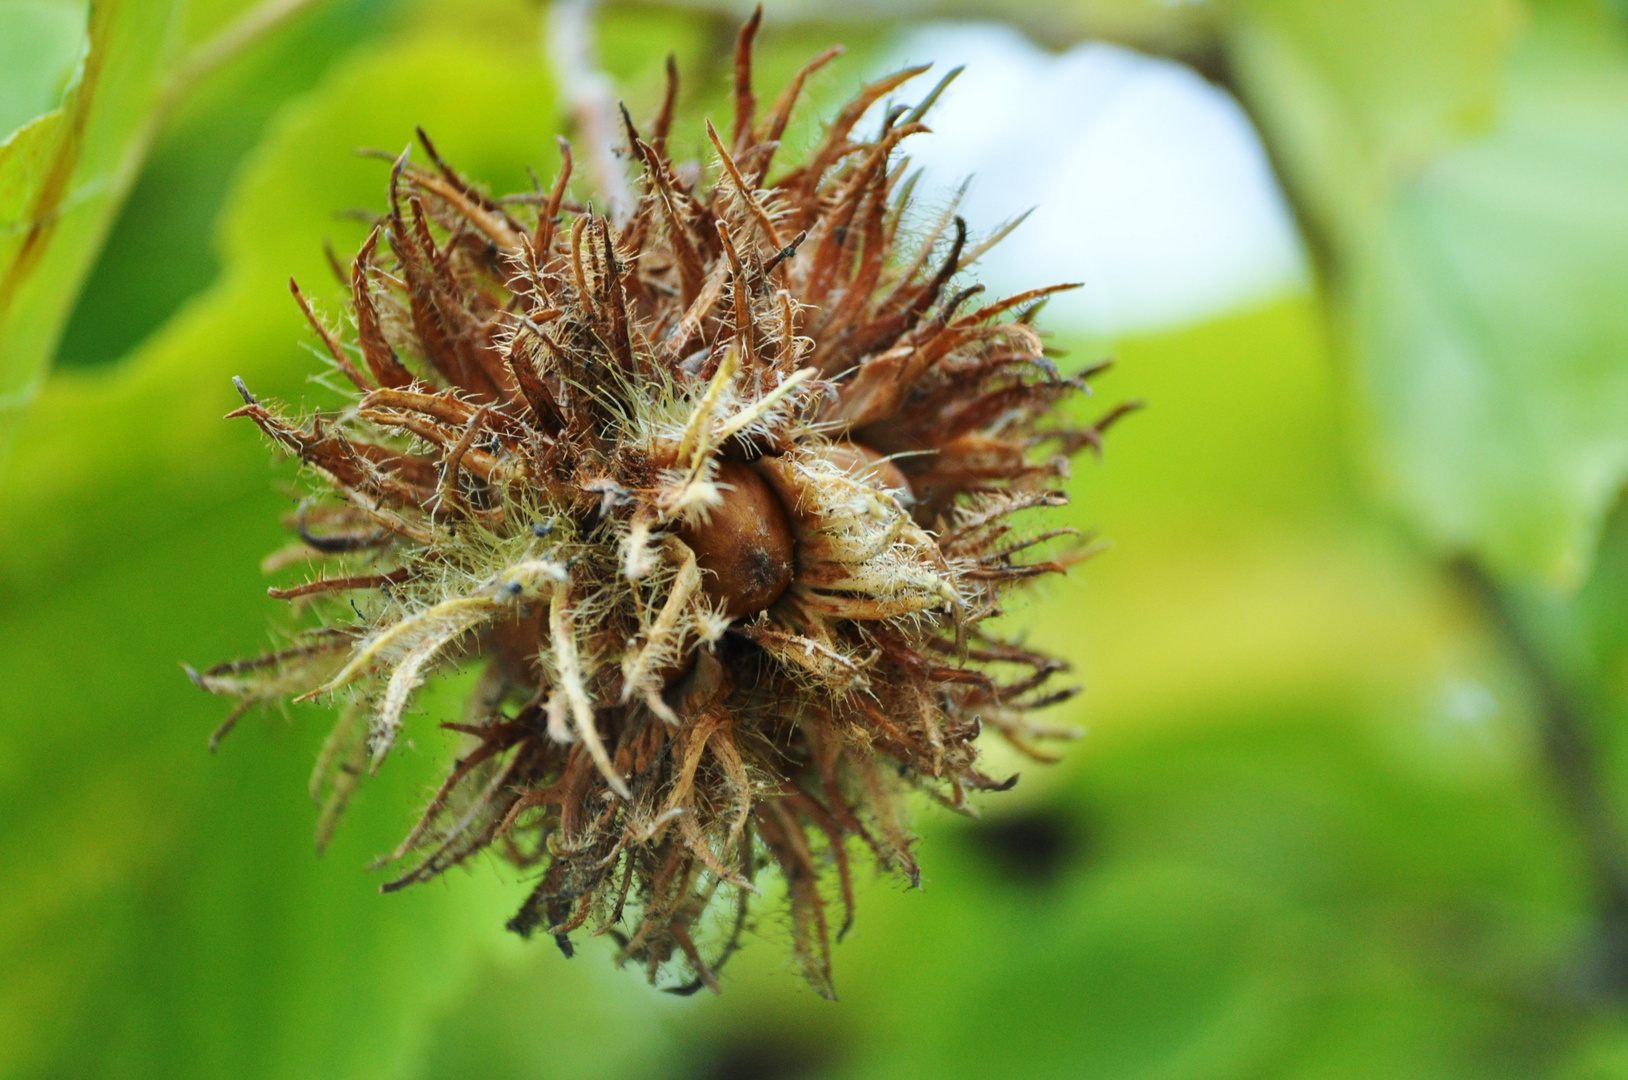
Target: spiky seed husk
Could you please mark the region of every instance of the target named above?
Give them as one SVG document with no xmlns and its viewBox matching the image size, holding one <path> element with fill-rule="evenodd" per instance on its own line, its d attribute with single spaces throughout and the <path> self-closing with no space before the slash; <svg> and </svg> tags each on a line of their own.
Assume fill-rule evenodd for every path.
<svg viewBox="0 0 1628 1080">
<path fill-rule="evenodd" d="M 850 841 L 857 838 L 882 865 L 918 881 L 904 801 L 911 788 L 965 810 L 969 791 L 1009 787 L 980 770 L 975 740 L 987 724 L 1028 755 L 1049 760 L 1031 713 L 1072 693 L 1048 688 L 1064 664 L 985 630 L 1008 585 L 1062 569 L 1069 556 L 1025 562 L 1019 554 L 1072 531 L 1023 532 L 1013 515 L 1066 501 L 1054 484 L 1122 409 L 1089 428 L 1069 426 L 1055 407 L 1086 384 L 1058 375 L 1029 319 L 1050 288 L 971 308 L 979 289 L 950 286 L 977 253 L 952 208 L 912 243 L 904 239 L 910 206 L 898 144 L 924 129 L 920 109 L 893 109 L 871 139 L 854 130 L 868 108 L 926 69 L 912 68 L 862 88 L 803 162 L 767 180 L 801 84 L 836 51 L 813 59 L 760 119 L 749 73 L 755 18 L 741 33 L 732 138 L 707 127 L 715 155 L 710 185 L 666 154 L 675 83 L 647 138 L 626 119 L 627 144 L 643 175 L 642 197 L 628 219 L 613 221 L 569 200 L 570 148 L 549 194 L 494 200 L 445 163 L 420 131 L 430 167 L 395 160 L 384 213 L 348 269 L 352 330 L 346 343 L 293 291 L 356 400 L 342 414 L 293 421 L 240 386 L 246 415 L 318 481 L 292 523 L 301 540 L 292 553 L 331 568 L 310 582 L 272 593 L 323 610 L 326 624 L 279 652 L 190 674 L 204 689 L 254 703 L 329 695 L 348 702 L 312 777 L 323 844 L 356 785 L 398 742 L 416 688 L 437 673 L 478 664 L 483 672 L 458 731 L 466 741 L 413 831 L 385 861 L 410 863 L 386 891 L 427 880 L 489 848 L 541 876 L 509 926 L 524 936 L 543 929 L 568 953 L 579 928 L 611 934 L 653 980 L 670 967 L 682 992 L 710 986 L 746 927 L 760 867 L 776 867 L 786 882 L 793 953 L 817 991 L 831 994 L 830 940 L 853 920 Z"/>
</svg>

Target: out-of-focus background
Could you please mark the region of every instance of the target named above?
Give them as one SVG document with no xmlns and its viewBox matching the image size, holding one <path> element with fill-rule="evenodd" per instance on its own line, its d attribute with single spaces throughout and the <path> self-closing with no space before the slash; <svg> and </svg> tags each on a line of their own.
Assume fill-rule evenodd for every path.
<svg viewBox="0 0 1628 1080">
<path fill-rule="evenodd" d="M 723 114 L 738 5 L 697 0 L 544 7 L 517 0 L 0 0 L 0 138 L 0 230 L 0 1077 L 521 1078 L 1067 1077 L 1071 1078 L 1628 1077 L 1628 518 L 1618 506 L 1628 466 L 1628 5 L 1600 0 L 769 0 L 761 43 L 761 96 L 833 41 L 849 52 L 816 79 L 789 151 L 866 78 L 919 59 L 966 68 L 910 149 L 931 209 L 969 177 L 963 211 L 980 232 L 1039 207 L 978 271 L 998 291 L 1080 280 L 1043 318 L 1071 366 L 1113 355 L 1091 411 L 1131 397 L 1149 402 L 1074 472 L 1070 520 L 1113 544 L 1012 617 L 1072 660 L 1087 691 L 1056 714 L 1088 732 L 1057 767 L 1025 765 L 1016 790 L 984 798 L 979 821 L 918 806 L 923 889 L 874 875 L 835 962 L 838 1003 L 817 999 L 792 972 L 784 927 L 767 908 L 717 996 L 664 996 L 592 943 L 571 960 L 501 929 L 528 886 L 494 861 L 391 897 L 363 867 L 402 835 L 432 778 L 453 696 L 425 699 L 410 748 L 364 789 L 325 857 L 314 855 L 305 779 L 329 719 L 312 706 L 248 719 L 212 758 L 204 743 L 222 713 L 176 666 L 255 652 L 278 613 L 256 564 L 278 544 L 290 473 L 229 410 L 232 375 L 287 401 L 320 398 L 288 275 L 339 308 L 322 247 L 353 251 L 384 192 L 386 167 L 355 148 L 401 149 L 422 124 L 452 161 L 500 193 L 547 181 L 596 71 L 641 119 L 658 104 L 669 50 L 686 76 L 676 145 L 701 153 L 701 116 Z M 588 29 L 574 76 L 544 43 L 547 25 Z"/>
</svg>

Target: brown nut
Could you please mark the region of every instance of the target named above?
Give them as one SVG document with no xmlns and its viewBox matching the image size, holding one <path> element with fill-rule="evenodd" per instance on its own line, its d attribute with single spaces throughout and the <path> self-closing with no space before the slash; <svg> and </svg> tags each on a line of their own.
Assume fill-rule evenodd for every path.
<svg viewBox="0 0 1628 1080">
<path fill-rule="evenodd" d="M 737 618 L 765 609 L 783 593 L 792 580 L 794 548 L 791 523 L 783 504 L 760 476 L 744 464 L 724 460 L 719 467 L 716 479 L 723 489 L 723 502 L 712 509 L 708 522 L 677 529 L 678 536 L 694 551 L 703 575 L 703 591 L 721 603 L 729 618 Z"/>
<path fill-rule="evenodd" d="M 862 444 L 843 440 L 834 442 L 823 452 L 825 459 L 851 475 L 871 480 L 893 493 L 908 505 L 914 499 L 908 479 L 895 463 L 880 453 Z"/>
</svg>

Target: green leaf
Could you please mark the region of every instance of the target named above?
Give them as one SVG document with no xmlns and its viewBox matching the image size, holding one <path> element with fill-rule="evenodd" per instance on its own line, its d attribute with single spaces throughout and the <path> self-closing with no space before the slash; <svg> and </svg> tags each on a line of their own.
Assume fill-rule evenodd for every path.
<svg viewBox="0 0 1628 1080">
<path fill-rule="evenodd" d="M 73 0 L 5 0 L 0 3 L 0 70 L 7 74 L 0 82 L 0 135 L 9 134 L 27 122 L 57 107 L 85 44 L 85 5 Z"/>
<path fill-rule="evenodd" d="M 53 370 L 83 369 L 117 362 L 166 322 L 190 298 L 205 290 L 221 270 L 212 239 L 223 202 L 245 156 L 258 144 L 270 119 L 287 100 L 311 90 L 340 57 L 400 18 L 396 0 L 321 0 L 277 31 L 265 35 L 187 93 L 167 119 L 79 291 L 52 361 Z M 189 1 L 189 23 L 208 6 Z"/>
<path fill-rule="evenodd" d="M 32 120 L 0 143 L 0 446 L 5 443 L 20 413 L 37 392 L 75 293 L 130 182 L 151 132 L 147 126 L 179 42 L 178 23 L 182 0 L 147 2 L 99 0 L 91 5 L 84 56 L 59 107 Z"/>
<path fill-rule="evenodd" d="M 1547 16 L 1513 59 L 1505 115 L 1492 136 L 1444 154 L 1397 192 L 1384 228 L 1354 260 L 1347 302 L 1385 482 L 1433 541 L 1446 548 L 1472 549 L 1506 574 L 1538 576 L 1564 588 L 1578 585 L 1589 570 L 1602 520 L 1628 475 L 1628 175 L 1628 55 L 1608 29 Z"/>
<path fill-rule="evenodd" d="M 1228 48 L 1244 93 L 1287 173 L 1287 180 L 1318 228 L 1337 244 L 1353 242 L 1383 209 L 1396 181 L 1442 148 L 1485 127 L 1495 114 L 1503 63 L 1521 24 L 1519 0 L 1377 0 L 1359 5 L 1330 0 L 1237 0 L 1229 5 Z"/>
<path fill-rule="evenodd" d="M 1240 80 L 1295 191 L 1326 261 L 1336 322 L 1350 358 L 1377 483 L 1421 535 L 1446 554 L 1469 552 L 1501 574 L 1572 588 L 1588 571 L 1601 521 L 1628 475 L 1628 172 L 1628 56 L 1620 29 L 1603 12 L 1582 4 L 1538 4 L 1522 34 L 1508 4 L 1491 0 L 1347 5 L 1315 0 L 1260 0 L 1242 5 L 1232 46 Z"/>
<path fill-rule="evenodd" d="M 326 236 L 342 249 L 358 243 L 363 226 L 336 214 L 383 204 L 389 165 L 353 153 L 358 146 L 403 147 L 422 123 L 451 160 L 502 191 L 526 187 L 525 163 L 548 175 L 556 165 L 554 91 L 531 42 L 440 34 L 356 53 L 313 94 L 284 110 L 242 174 L 225 212 L 222 279 L 108 377 L 54 378 L 28 415 L 1 474 L 0 681 L 8 689 L 0 717 L 0 858 L 9 878 L 0 914 L 0 1075 L 297 1077 L 398 1075 L 417 1055 L 425 1029 L 421 1017 L 458 989 L 480 943 L 498 940 L 512 901 L 488 869 L 469 880 L 384 898 L 362 866 L 399 840 L 448 746 L 426 717 L 415 718 L 412 749 L 365 790 L 323 860 L 307 845 L 316 817 L 303 783 L 330 719 L 321 709 L 247 720 L 213 759 L 203 747 L 222 705 L 191 688 L 176 664 L 251 655 L 265 644 L 267 618 L 287 618 L 264 598 L 257 558 L 282 542 L 270 455 L 254 431 L 220 417 L 232 404 L 231 376 L 292 399 L 328 393 L 303 381 L 314 365 L 286 285 L 293 273 L 337 315 L 337 293 L 321 249 Z M 457 711 L 455 694 L 423 703 L 431 719 Z"/>
</svg>

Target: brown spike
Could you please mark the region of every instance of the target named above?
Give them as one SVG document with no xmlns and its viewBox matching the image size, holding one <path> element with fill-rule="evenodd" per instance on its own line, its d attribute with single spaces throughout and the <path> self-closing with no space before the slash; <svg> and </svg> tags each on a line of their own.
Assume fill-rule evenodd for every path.
<svg viewBox="0 0 1628 1080">
<path fill-rule="evenodd" d="M 423 148 L 440 173 L 441 183 L 436 183 L 435 178 L 421 173 L 415 178 L 425 186 L 432 187 L 438 194 L 464 209 L 467 217 L 497 242 L 500 235 L 507 238 L 505 246 L 518 247 L 517 237 L 524 234 L 522 226 L 509 215 L 506 209 L 473 186 L 442 159 L 423 127 L 418 125 L 415 131 Z"/>
<path fill-rule="evenodd" d="M 782 249 L 785 245 L 770 216 L 759 200 L 752 184 L 745 179 L 733 158 L 723 144 L 709 118 L 705 123 L 705 128 L 724 168 L 736 190 L 737 194 L 774 249 Z"/>
<path fill-rule="evenodd" d="M 762 21 L 763 9 L 760 2 L 740 30 L 736 44 L 734 66 L 734 88 L 735 110 L 732 144 L 739 153 L 749 146 L 756 106 L 756 101 L 752 89 L 752 57 L 754 40 Z"/>
<path fill-rule="evenodd" d="M 927 284 L 916 288 L 915 293 L 899 310 L 889 312 L 897 297 L 906 292 L 908 281 L 904 282 L 881 306 L 881 310 L 871 324 L 854 342 L 854 357 L 890 347 L 917 326 L 921 318 L 937 300 L 944 286 L 960 266 L 960 256 L 968 237 L 964 219 L 956 215 L 954 219 L 956 234 L 949 255 L 939 270 Z M 937 232 L 925 241 L 920 257 L 926 258 Z"/>
<path fill-rule="evenodd" d="M 826 311 L 818 333 L 820 343 L 812 362 L 819 369 L 828 371 L 845 370 L 860 353 L 857 338 L 863 331 L 874 297 L 875 288 L 885 264 L 886 250 L 883 244 L 885 209 L 885 178 L 877 177 L 872 183 L 860 235 L 861 249 L 857 264 L 857 273 L 841 288 L 836 305 Z M 844 262 L 843 267 L 854 265 Z"/>
<path fill-rule="evenodd" d="M 638 197 L 633 213 L 620 231 L 618 242 L 636 257 L 643 250 L 655 199 L 653 193 L 647 189 Z M 643 162 L 642 142 L 625 103 L 620 107 L 630 151 L 636 160 Z M 622 280 L 625 288 L 630 277 L 633 291 L 642 292 L 642 281 L 635 272 Z"/>
<path fill-rule="evenodd" d="M 754 811 L 757 830 L 785 878 L 792 907 L 792 927 L 793 949 L 804 977 L 820 996 L 835 1000 L 835 993 L 831 982 L 830 937 L 825 915 L 825 903 L 817 888 L 817 874 L 805 834 L 781 799 L 764 799 Z"/>
<path fill-rule="evenodd" d="M 883 243 L 885 234 L 884 223 L 888 207 L 886 199 L 886 176 L 878 172 L 872 181 L 864 208 L 860 238 L 862 247 L 857 271 L 851 278 L 846 292 L 855 299 L 855 315 L 870 305 L 878 281 L 884 268 L 888 252 Z"/>
<path fill-rule="evenodd" d="M 959 328 L 985 322 L 1013 308 L 1038 301 L 1054 294 L 1082 287 L 1083 283 L 1063 283 L 1029 290 L 987 306 L 956 321 L 952 326 Z"/>
<path fill-rule="evenodd" d="M 430 234 L 430 222 L 417 195 L 408 195 L 407 204 L 414 219 L 414 235 L 405 238 L 404 251 L 397 249 L 407 278 L 415 330 L 427 356 L 448 383 L 475 394 L 490 393 L 492 387 L 474 364 L 461 334 L 461 328 L 450 321 L 463 312 L 456 281 L 449 279 L 446 257 Z"/>
<path fill-rule="evenodd" d="M 369 273 L 383 225 L 375 225 L 352 264 L 351 285 L 357 322 L 358 340 L 365 362 L 380 385 L 393 388 L 410 386 L 416 379 L 400 362 L 395 350 L 384 335 L 369 283 Z"/>
<path fill-rule="evenodd" d="M 408 201 L 413 214 L 416 242 L 423 260 L 419 268 L 427 321 L 441 337 L 435 343 L 445 357 L 444 363 L 431 353 L 437 368 L 460 390 L 483 397 L 503 397 L 503 383 L 494 373 L 501 370 L 501 358 L 486 356 L 490 344 L 479 339 L 476 322 L 467 305 L 462 287 L 453 276 L 451 266 L 451 243 L 445 248 L 437 247 L 422 200 L 414 193 Z M 418 290 L 415 286 L 414 295 L 415 328 L 419 323 Z"/>
<path fill-rule="evenodd" d="M 437 313 L 433 298 L 434 287 L 430 268 L 425 265 L 419 243 L 406 232 L 393 187 L 391 226 L 388 237 L 406 281 L 409 306 L 415 335 L 427 361 L 451 385 L 461 385 L 459 375 L 461 366 L 450 338 Z"/>
<path fill-rule="evenodd" d="M 503 205 L 488 197 L 442 159 L 427 133 L 421 125 L 414 128 L 421 144 L 443 178 L 469 201 L 490 213 L 502 215 L 509 227 L 518 231 L 521 226 L 507 215 Z"/>
<path fill-rule="evenodd" d="M 695 336 L 701 329 L 704 322 L 721 297 L 728 278 L 728 267 L 726 262 L 720 261 L 707 279 L 697 296 L 687 307 L 665 344 L 669 357 L 674 360 L 681 358 Z"/>
<path fill-rule="evenodd" d="M 846 842 L 850 830 L 833 811 L 829 810 L 812 795 L 792 783 L 782 788 L 784 798 L 819 828 L 825 835 L 837 866 L 840 894 L 843 905 L 844 920 L 836 935 L 836 940 L 840 943 L 852 927 L 855 905 L 853 882 Z M 835 805 L 842 805 L 839 799 Z"/>
<path fill-rule="evenodd" d="M 570 256 L 573 276 L 577 290 L 579 303 L 583 306 L 585 313 L 591 318 L 596 318 L 592 293 L 590 292 L 583 264 L 583 246 L 582 237 L 590 222 L 588 214 L 578 217 L 573 223 L 570 239 Z"/>
<path fill-rule="evenodd" d="M 634 147 L 655 188 L 655 198 L 661 207 L 666 220 L 680 279 L 680 296 L 685 305 L 690 305 L 701 292 L 706 279 L 706 269 L 693 241 L 690 228 L 676 203 L 684 197 L 672 188 L 665 163 L 653 148 L 641 142 L 635 142 Z"/>
<path fill-rule="evenodd" d="M 538 374 L 530 356 L 520 348 L 521 338 L 518 334 L 507 355 L 507 362 L 521 393 L 535 417 L 547 434 L 556 435 L 566 427 L 565 422 L 556 403 Z"/>
<path fill-rule="evenodd" d="M 499 344 L 499 339 L 507 334 L 507 325 L 496 319 L 486 319 L 471 326 L 469 332 L 470 352 L 486 382 L 490 384 L 498 398 L 509 404 L 518 403 L 518 388 L 514 383 L 504 358 L 504 350 Z"/>
<path fill-rule="evenodd" d="M 300 290 L 294 278 L 290 276 L 289 285 L 292 294 L 309 323 L 323 341 L 338 367 L 355 386 L 364 392 L 372 388 L 344 351 L 335 337 L 315 314 Z"/>
<path fill-rule="evenodd" d="M 675 55 L 669 51 L 665 63 L 666 85 L 662 104 L 652 125 L 652 135 L 650 143 L 658 158 L 665 159 L 667 142 L 674 116 L 680 83 L 679 72 Z"/>
<path fill-rule="evenodd" d="M 315 418 L 309 431 L 289 426 L 257 403 L 235 410 L 229 417 L 248 415 L 273 439 L 298 456 L 302 462 L 321 471 L 343 490 L 358 492 L 400 506 L 416 505 L 421 492 L 411 484 L 377 469 L 358 449 L 358 445 L 342 434 L 323 431 L 319 418 Z M 377 450 L 395 456 L 392 451 Z"/>
<path fill-rule="evenodd" d="M 272 587 L 267 589 L 267 595 L 275 599 L 290 600 L 305 596 L 328 592 L 377 588 L 406 580 L 409 572 L 405 567 L 383 574 L 373 574 L 321 579 L 284 589 Z"/>
<path fill-rule="evenodd" d="M 816 247 L 806 286 L 810 300 L 822 303 L 838 267 L 841 253 L 849 247 L 850 226 L 878 173 L 883 172 L 889 155 L 898 142 L 909 136 L 927 130 L 922 124 L 911 124 L 896 128 L 871 148 L 863 161 L 854 168 L 843 189 L 836 195 L 834 207 L 823 216 L 820 222 L 820 241 Z"/>
<path fill-rule="evenodd" d="M 416 412 L 449 425 L 460 426 L 467 424 L 477 411 L 477 407 L 457 397 L 450 391 L 434 394 L 408 389 L 385 388 L 373 391 L 363 399 L 362 406 L 369 409 L 384 408 L 402 412 Z M 491 430 L 510 444 L 523 441 L 527 432 L 521 423 L 500 413 L 493 413 L 488 420 Z"/>
<path fill-rule="evenodd" d="M 724 223 L 720 220 L 716 225 L 718 234 L 731 268 L 734 305 L 734 339 L 742 354 L 741 370 L 754 373 L 757 368 L 756 327 L 751 315 L 750 300 L 750 284 L 746 270 Z M 715 352 L 703 374 L 710 376 L 721 357 Z"/>
<path fill-rule="evenodd" d="M 609 345 L 616 361 L 624 372 L 631 376 L 637 368 L 630 338 L 625 291 L 622 282 L 623 273 L 617 258 L 608 220 L 601 217 L 598 221 L 601 248 L 605 269 L 602 285 L 604 304 L 600 306 L 609 313 Z"/>
<path fill-rule="evenodd" d="M 579 380 L 580 372 L 565 351 L 542 328 L 534 331 L 560 376 L 560 387 L 567 407 L 564 413 L 567 424 L 566 433 L 573 443 L 597 447 L 599 440 L 594 425 L 598 403 L 597 398 L 583 387 Z"/>
<path fill-rule="evenodd" d="M 551 248 L 563 199 L 573 169 L 573 158 L 569 142 L 562 137 L 556 137 L 561 154 L 561 165 L 547 203 L 540 214 L 532 244 L 538 264 L 544 270 L 548 270 L 552 257 Z"/>
<path fill-rule="evenodd" d="M 826 173 L 846 151 L 847 139 L 853 128 L 876 100 L 906 82 L 927 70 L 930 64 L 906 69 L 867 85 L 850 103 L 841 110 L 828 129 L 825 138 L 804 167 L 795 174 L 801 178 L 805 204 L 813 206 L 812 197 L 817 186 Z"/>
<path fill-rule="evenodd" d="M 1057 439 L 1064 453 L 1071 453 L 1080 446 L 1088 447 L 1100 458 L 1103 446 L 1103 437 L 1108 429 L 1127 416 L 1146 407 L 1146 401 L 1130 400 L 1117 405 L 1087 428 L 1069 432 L 1047 433 L 1050 437 Z"/>
<path fill-rule="evenodd" d="M 798 72 L 776 100 L 765 120 L 762 130 L 756 141 L 761 144 L 778 144 L 783 135 L 797 100 L 808 78 L 814 73 L 844 53 L 843 47 L 839 45 L 830 47 L 806 63 Z M 767 145 L 761 157 L 754 167 L 754 185 L 760 185 L 767 173 L 774 153 L 775 145 Z"/>
<path fill-rule="evenodd" d="M 349 286 L 349 276 L 342 262 L 333 247 L 331 241 L 325 239 L 323 245 L 324 254 L 330 271 L 341 286 Z"/>
<path fill-rule="evenodd" d="M 407 174 L 419 190 L 430 192 L 452 206 L 463 219 L 473 225 L 492 243 L 502 249 L 513 250 L 518 248 L 525 230 L 502 210 L 493 211 L 482 204 L 487 201 L 472 189 L 466 190 L 440 176 L 410 168 Z"/>
<path fill-rule="evenodd" d="M 460 444 L 460 435 L 445 427 L 416 417 L 370 409 L 358 411 L 359 416 L 381 426 L 401 428 L 449 453 Z M 465 447 L 460 453 L 460 464 L 486 481 L 501 480 L 508 477 L 512 470 L 498 459 L 486 453 Z"/>
<path fill-rule="evenodd" d="M 352 441 L 350 445 L 356 454 L 381 470 L 394 474 L 404 484 L 418 491 L 425 497 L 433 491 L 437 472 L 435 463 L 427 458 L 403 453 L 392 449 L 361 441 Z"/>
<path fill-rule="evenodd" d="M 628 140 L 629 149 L 638 157 L 640 153 L 639 148 L 641 141 L 639 133 L 633 121 L 629 110 L 624 102 L 619 102 L 618 107 L 624 126 L 624 132 Z"/>
<path fill-rule="evenodd" d="M 445 457 L 442 475 L 437 490 L 437 509 L 445 509 L 449 507 L 467 509 L 459 495 L 458 474 L 464 458 L 471 450 L 474 441 L 490 413 L 490 406 L 483 405 L 471 417 L 458 441 Z"/>
<path fill-rule="evenodd" d="M 401 212 L 400 201 L 400 180 L 409 158 L 411 148 L 410 144 L 393 162 L 388 185 L 388 191 L 391 210 L 390 215 L 395 227 L 395 233 L 403 238 L 407 235 Z"/>
<path fill-rule="evenodd" d="M 409 194 L 408 204 L 413 216 L 413 231 L 411 239 L 416 243 L 420 258 L 437 271 L 443 270 L 445 263 L 445 253 L 437 244 L 430 229 L 429 220 L 422 200 L 417 193 Z"/>
</svg>

